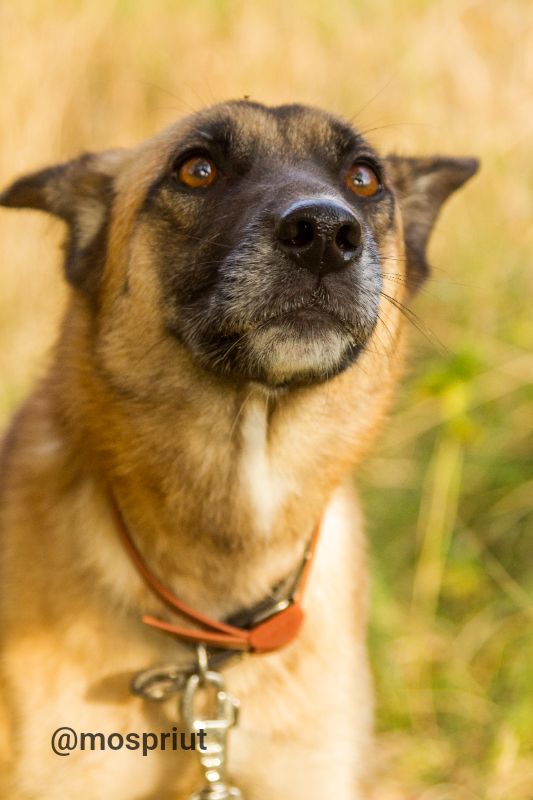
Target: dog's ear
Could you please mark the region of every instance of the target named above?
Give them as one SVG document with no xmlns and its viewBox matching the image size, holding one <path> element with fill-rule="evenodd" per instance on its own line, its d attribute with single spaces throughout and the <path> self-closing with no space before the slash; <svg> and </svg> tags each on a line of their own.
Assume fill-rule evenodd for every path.
<svg viewBox="0 0 533 800">
<path fill-rule="evenodd" d="M 114 150 L 96 154 L 84 154 L 73 160 L 26 175 L 20 178 L 0 194 L 0 204 L 6 207 L 36 209 L 47 212 L 62 219 L 67 223 L 69 231 L 66 247 L 65 272 L 68 281 L 76 287 L 91 290 L 96 284 L 105 256 L 108 224 L 113 196 L 113 179 L 127 151 Z"/>
<path fill-rule="evenodd" d="M 440 209 L 449 196 L 475 174 L 479 166 L 478 159 L 444 157 L 410 158 L 391 155 L 386 160 L 386 167 L 388 178 L 394 189 L 400 208 L 403 221 L 409 285 L 414 292 L 428 275 L 429 269 L 426 259 L 426 251 L 429 238 Z"/>
</svg>

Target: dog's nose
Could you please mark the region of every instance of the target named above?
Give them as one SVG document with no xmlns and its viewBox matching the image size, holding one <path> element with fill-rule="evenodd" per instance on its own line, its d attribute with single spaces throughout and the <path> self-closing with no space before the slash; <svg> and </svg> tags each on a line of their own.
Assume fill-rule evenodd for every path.
<svg viewBox="0 0 533 800">
<path fill-rule="evenodd" d="M 276 233 L 278 245 L 298 264 L 315 274 L 320 275 L 341 270 L 347 267 L 354 258 L 360 254 L 362 241 L 362 230 L 361 225 L 351 210 L 346 206 L 332 200 L 303 200 L 292 204 L 280 214 L 277 220 Z"/>
</svg>

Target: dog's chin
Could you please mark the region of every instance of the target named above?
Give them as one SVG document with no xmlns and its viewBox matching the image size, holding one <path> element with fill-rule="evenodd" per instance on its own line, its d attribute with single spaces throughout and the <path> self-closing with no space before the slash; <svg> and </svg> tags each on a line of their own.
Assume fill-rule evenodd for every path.
<svg viewBox="0 0 533 800">
<path fill-rule="evenodd" d="M 255 374 L 261 376 L 262 382 L 272 387 L 306 385 L 322 383 L 344 371 L 355 359 L 363 346 L 359 343 L 355 344 L 352 338 L 332 327 L 319 330 L 315 326 L 299 327 L 295 330 L 293 326 L 281 322 L 272 324 L 258 331 L 251 336 L 248 343 L 248 360 Z"/>
<path fill-rule="evenodd" d="M 356 359 L 365 346 L 368 336 L 361 336 L 360 329 L 357 336 L 344 322 L 327 313 L 310 309 L 273 317 L 254 326 L 234 341 L 227 339 L 227 347 L 219 341 L 219 348 L 215 359 L 204 361 L 204 365 L 224 374 L 229 378 L 260 383 L 270 388 L 293 387 L 323 383 L 347 369 Z"/>
</svg>

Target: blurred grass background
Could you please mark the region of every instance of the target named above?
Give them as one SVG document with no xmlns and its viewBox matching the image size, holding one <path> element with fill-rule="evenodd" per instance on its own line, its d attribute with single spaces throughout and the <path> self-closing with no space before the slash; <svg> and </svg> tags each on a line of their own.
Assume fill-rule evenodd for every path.
<svg viewBox="0 0 533 800">
<path fill-rule="evenodd" d="M 531 585 L 533 476 L 531 466 L 532 333 L 533 175 L 533 5 L 527 0 L 490 1 L 294 0 L 290 3 L 231 0 L 28 0 L 17 4 L 0 0 L 0 184 L 24 171 L 62 159 L 83 150 L 133 144 L 180 115 L 220 99 L 247 95 L 264 102 L 306 101 L 352 118 L 382 152 L 477 154 L 483 161 L 480 175 L 451 201 L 434 234 L 431 249 L 433 277 L 414 303 L 421 331 L 412 330 L 410 364 L 389 429 L 359 477 L 367 514 L 373 573 L 373 598 L 370 641 L 377 686 L 379 800 L 531 800 L 533 796 L 533 657 Z M 4 425 L 45 364 L 65 295 L 59 268 L 60 225 L 33 213 L 0 213 L 0 425 Z"/>
</svg>

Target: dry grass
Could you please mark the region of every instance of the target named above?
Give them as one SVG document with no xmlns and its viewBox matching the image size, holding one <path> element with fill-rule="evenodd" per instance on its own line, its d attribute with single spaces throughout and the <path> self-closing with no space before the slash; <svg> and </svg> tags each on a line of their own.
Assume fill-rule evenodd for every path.
<svg viewBox="0 0 533 800">
<path fill-rule="evenodd" d="M 527 534 L 533 483 L 527 473 L 533 361 L 526 347 L 531 338 L 533 172 L 531 168 L 533 77 L 533 8 L 529 2 L 339 0 L 278 2 L 187 0 L 34 0 L 18 3 L 0 2 L 0 78 L 1 84 L 0 183 L 23 171 L 85 150 L 136 142 L 179 115 L 215 100 L 247 94 L 266 102 L 303 100 L 352 117 L 381 150 L 478 154 L 484 162 L 481 175 L 445 212 L 432 243 L 433 278 L 414 306 L 426 334 L 413 333 L 412 367 L 383 446 L 362 474 L 375 574 L 371 644 L 378 687 L 379 750 L 383 773 L 378 800 L 527 800 L 533 797 L 533 757 L 531 745 L 533 642 L 527 634 L 533 612 L 527 586 L 533 552 Z M 30 213 L 0 215 L 1 294 L 0 299 L 0 423 L 4 423 L 44 363 L 65 293 L 58 264 L 59 226 Z"/>
</svg>

